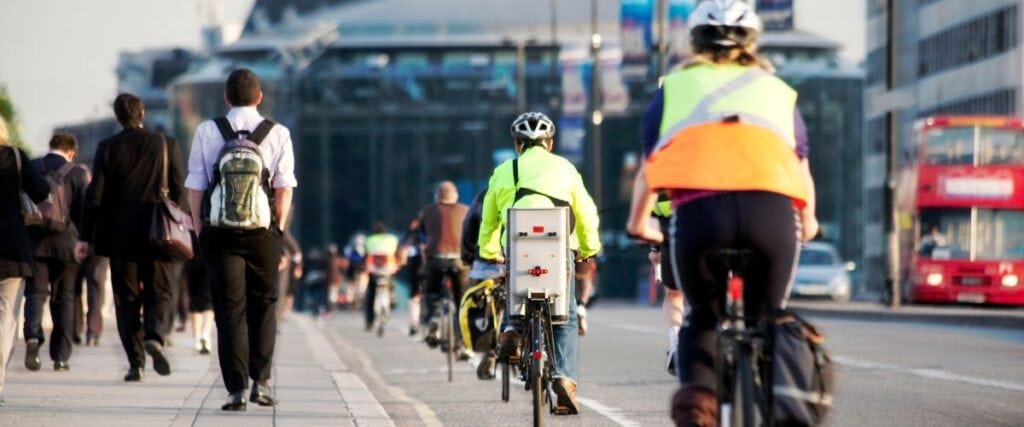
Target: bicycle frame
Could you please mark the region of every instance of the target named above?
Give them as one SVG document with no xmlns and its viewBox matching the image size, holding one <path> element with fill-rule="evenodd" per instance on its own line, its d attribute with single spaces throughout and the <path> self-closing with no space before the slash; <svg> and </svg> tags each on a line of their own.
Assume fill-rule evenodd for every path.
<svg viewBox="0 0 1024 427">
<path fill-rule="evenodd" d="M 717 368 L 720 425 L 749 427 L 766 425 L 771 418 L 770 394 L 766 387 L 769 369 L 762 369 L 769 365 L 767 335 L 756 321 L 751 328 L 744 306 L 744 279 L 731 268 L 727 272 L 725 299 L 725 316 L 720 323 L 717 332 L 719 355 Z"/>
<path fill-rule="evenodd" d="M 525 390 L 532 391 L 533 400 L 534 426 L 543 425 L 543 405 L 548 403 L 548 412 L 554 413 L 554 407 L 550 394 L 550 386 L 555 370 L 553 355 L 554 348 L 553 331 L 549 307 L 551 303 L 548 297 L 542 298 L 531 298 L 527 301 L 525 317 L 526 327 L 524 336 L 528 345 L 522 346 L 522 353 L 517 363 L 521 377 L 525 384 Z"/>
</svg>

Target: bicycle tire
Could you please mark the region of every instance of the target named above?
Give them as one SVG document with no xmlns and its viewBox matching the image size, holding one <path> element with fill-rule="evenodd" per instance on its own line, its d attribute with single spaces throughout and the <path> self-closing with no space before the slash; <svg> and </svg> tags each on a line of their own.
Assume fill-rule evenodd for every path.
<svg viewBox="0 0 1024 427">
<path fill-rule="evenodd" d="M 546 390 L 544 378 L 545 348 L 545 333 L 540 314 L 535 312 L 532 318 L 530 337 L 531 337 L 531 350 L 530 354 L 531 360 L 531 373 L 534 427 L 538 427 L 543 425 L 543 413 L 546 405 L 545 398 Z M 541 356 L 540 358 L 533 356 L 539 352 Z"/>
<path fill-rule="evenodd" d="M 502 367 L 502 384 L 501 397 L 503 402 L 509 402 L 510 398 L 510 380 L 511 372 L 510 363 L 507 361 L 501 363 Z"/>
<path fill-rule="evenodd" d="M 454 321 L 451 319 L 454 312 L 452 303 L 450 300 L 446 302 L 447 308 L 445 315 L 446 321 L 445 325 L 447 338 L 447 369 L 448 381 L 449 383 L 453 382 L 453 369 L 455 354 L 456 341 L 454 331 Z"/>
<path fill-rule="evenodd" d="M 385 287 L 380 287 L 377 291 L 375 298 L 376 315 L 378 324 L 378 329 L 377 333 L 378 337 L 383 337 L 388 319 L 390 314 L 390 295 L 389 290 Z"/>
<path fill-rule="evenodd" d="M 754 376 L 753 358 L 751 356 L 749 347 L 740 346 L 736 354 L 733 392 L 732 425 L 740 427 L 750 427 L 759 426 L 759 412 L 756 401 L 756 388 Z"/>
</svg>

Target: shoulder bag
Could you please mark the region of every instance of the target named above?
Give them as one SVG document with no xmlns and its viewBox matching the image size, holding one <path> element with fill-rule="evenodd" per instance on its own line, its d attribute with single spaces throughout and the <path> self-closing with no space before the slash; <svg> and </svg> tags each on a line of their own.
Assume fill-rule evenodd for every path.
<svg viewBox="0 0 1024 427">
<path fill-rule="evenodd" d="M 23 221 L 26 226 L 39 224 L 43 222 L 43 217 L 41 212 L 37 206 L 23 190 L 22 174 L 21 153 L 16 147 L 9 147 L 12 149 L 16 165 L 18 199 Z"/>
<path fill-rule="evenodd" d="M 162 151 L 162 172 L 160 194 L 160 201 L 155 205 L 153 210 L 150 234 L 150 239 L 159 252 L 174 260 L 179 260 L 183 261 L 191 259 L 194 255 L 191 231 L 193 227 L 191 216 L 183 210 L 173 201 L 169 198 L 168 177 L 168 152 L 166 139 L 161 135 Z"/>
</svg>

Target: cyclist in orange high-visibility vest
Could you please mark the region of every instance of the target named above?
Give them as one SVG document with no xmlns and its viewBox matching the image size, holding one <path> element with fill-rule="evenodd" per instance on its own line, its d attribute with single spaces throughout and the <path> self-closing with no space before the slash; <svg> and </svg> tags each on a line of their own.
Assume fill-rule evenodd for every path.
<svg viewBox="0 0 1024 427">
<path fill-rule="evenodd" d="M 668 233 L 672 272 L 690 307 L 679 335 L 677 374 L 682 385 L 673 400 L 673 418 L 678 425 L 717 425 L 716 330 L 724 297 L 724 273 L 704 263 L 705 257 L 720 247 L 736 247 L 752 251 L 757 255 L 746 271 L 745 304 L 749 314 L 765 317 L 773 310 L 784 308 L 801 243 L 817 234 L 814 186 L 808 167 L 805 125 L 796 108 L 797 92 L 772 74 L 772 66 L 757 55 L 756 41 L 763 25 L 747 2 L 731 0 L 707 0 L 698 5 L 689 20 L 693 58 L 687 65 L 665 77 L 663 87 L 651 103 L 647 116 L 656 116 L 658 131 L 646 144 L 647 159 L 636 176 L 628 232 L 644 240 L 662 241 L 662 233 L 649 227 L 650 213 L 660 191 L 668 191 L 674 211 Z"/>
</svg>

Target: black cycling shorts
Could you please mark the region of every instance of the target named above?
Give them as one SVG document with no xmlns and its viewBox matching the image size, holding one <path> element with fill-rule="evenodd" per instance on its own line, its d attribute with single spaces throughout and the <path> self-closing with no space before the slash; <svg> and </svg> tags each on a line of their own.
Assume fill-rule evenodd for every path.
<svg viewBox="0 0 1024 427">
<path fill-rule="evenodd" d="M 662 285 L 669 289 L 675 290 L 679 290 L 673 272 L 669 247 L 669 226 L 671 218 L 661 217 L 657 217 L 664 239 L 660 246 L 661 257 L 660 255 L 661 281 Z"/>
<path fill-rule="evenodd" d="M 765 192 L 730 192 L 698 199 L 678 207 L 673 218 L 670 249 L 672 260 L 679 275 L 681 287 L 690 308 L 680 334 L 679 353 L 682 361 L 679 378 L 685 385 L 696 384 L 714 390 L 716 382 L 714 356 L 717 350 L 715 329 L 724 308 L 726 268 L 707 257 L 722 248 L 747 249 L 756 255 L 740 273 L 744 279 L 744 304 L 748 315 L 767 316 L 771 309 L 782 309 L 792 279 L 799 251 L 798 230 L 798 219 L 791 199 L 778 194 Z"/>
</svg>

